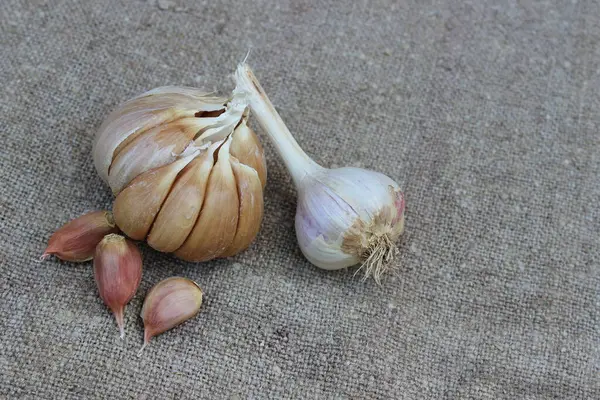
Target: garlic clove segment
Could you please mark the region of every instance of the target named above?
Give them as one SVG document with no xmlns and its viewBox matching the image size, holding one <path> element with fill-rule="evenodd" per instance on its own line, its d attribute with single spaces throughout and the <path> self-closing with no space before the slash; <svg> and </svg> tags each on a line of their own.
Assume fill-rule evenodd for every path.
<svg viewBox="0 0 600 400">
<path fill-rule="evenodd" d="M 168 194 L 173 183 L 179 172 L 194 158 L 196 154 L 192 154 L 163 167 L 148 171 L 135 178 L 116 198 L 113 207 L 113 212 L 117 226 L 132 239 L 139 240 L 145 239 L 155 218 Z"/>
<path fill-rule="evenodd" d="M 92 259 L 97 245 L 105 235 L 118 232 L 112 213 L 109 211 L 95 211 L 79 217 L 69 222 L 53 233 L 48 242 L 48 246 L 40 259 L 44 260 L 53 255 L 64 261 L 79 262 L 83 262 Z"/>
<path fill-rule="evenodd" d="M 326 269 L 339 269 L 359 264 L 366 277 L 373 276 L 378 283 L 385 272 L 392 267 L 397 248 L 395 243 L 404 230 L 404 196 L 397 183 L 385 175 L 372 171 L 356 168 L 325 169 L 313 161 L 300 147 L 274 107 L 251 70 L 246 64 L 242 62 L 235 73 L 236 87 L 234 91 L 239 97 L 244 97 L 264 131 L 268 135 L 291 175 L 298 192 L 298 204 L 295 225 L 299 246 L 307 259 L 318 267 Z"/>
<path fill-rule="evenodd" d="M 234 238 L 238 222 L 239 202 L 236 183 L 230 161 L 229 149 L 231 144 L 231 136 L 229 136 L 218 151 L 217 161 L 211 171 L 202 208 L 199 216 L 194 227 L 184 243 L 175 253 L 179 257 L 188 261 L 205 261 L 220 256 L 231 244 Z"/>
<path fill-rule="evenodd" d="M 233 138 L 231 146 L 231 155 L 238 159 L 242 163 L 256 170 L 260 179 L 263 190 L 266 184 L 267 175 L 266 162 L 263 149 L 257 136 L 247 125 L 247 117 L 245 117 L 236 128 L 232 136 Z"/>
<path fill-rule="evenodd" d="M 144 323 L 144 344 L 140 352 L 147 346 L 151 338 L 164 332 L 194 317 L 199 312 L 202 302 L 203 294 L 199 286 L 193 281 L 189 279 L 181 277 L 172 277 L 164 280 L 155 285 L 148 293 L 144 301 L 141 313 L 141 317 Z"/>
<path fill-rule="evenodd" d="M 140 252 L 134 243 L 119 234 L 111 234 L 104 237 L 96 248 L 94 260 L 94 275 L 100 297 L 113 313 L 120 331 L 121 338 L 124 338 L 124 310 L 126 305 L 135 294 L 140 283 L 142 274 L 142 260 Z"/>
<path fill-rule="evenodd" d="M 215 152 L 222 143 L 220 142 L 212 145 L 203 153 L 192 161 L 181 171 L 161 209 L 155 220 L 147 240 L 148 244 L 155 249 L 164 252 L 172 252 L 178 249 L 185 241 L 195 224 L 204 201 L 209 176 L 213 166 Z"/>
<path fill-rule="evenodd" d="M 256 170 L 248 166 L 241 163 L 233 157 L 231 157 L 231 165 L 236 181 L 239 198 L 240 202 L 238 224 L 235 236 L 231 244 L 220 256 L 225 257 L 234 255 L 247 248 L 255 238 L 259 231 L 263 214 L 263 208 L 262 183 Z"/>
</svg>

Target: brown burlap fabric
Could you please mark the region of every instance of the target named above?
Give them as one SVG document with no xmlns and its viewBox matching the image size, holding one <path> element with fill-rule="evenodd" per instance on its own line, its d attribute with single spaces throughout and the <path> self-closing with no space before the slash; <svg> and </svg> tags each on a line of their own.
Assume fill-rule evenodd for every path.
<svg viewBox="0 0 600 400">
<path fill-rule="evenodd" d="M 0 105 L 2 145 L 0 164 L 0 398 L 219 399 L 313 398 L 326 399 L 600 399 L 600 4 L 592 0 L 544 1 L 254 1 L 2 1 L 0 5 Z M 295 191 L 283 166 L 263 134 L 269 169 L 265 217 L 260 235 L 250 249 L 234 258 L 200 264 L 186 263 L 142 245 L 145 270 L 141 287 L 126 312 L 126 339 L 121 341 L 113 319 L 98 297 L 89 263 L 37 262 L 52 231 L 88 210 L 111 207 L 111 193 L 95 172 L 91 160 L 92 137 L 103 119 L 117 103 L 146 90 L 166 84 L 184 84 L 227 92 L 233 85 L 230 74 L 251 47 L 249 62 L 301 145 L 324 166 L 359 166 L 381 171 L 396 179 L 407 192 L 407 225 L 397 272 L 381 286 L 352 277 L 352 271 L 326 272 L 311 266 L 301 255 L 294 235 Z M 177 274 L 197 280 L 207 295 L 199 317 L 155 339 L 139 359 L 143 331 L 139 314 L 144 295 L 155 282 Z"/>
</svg>

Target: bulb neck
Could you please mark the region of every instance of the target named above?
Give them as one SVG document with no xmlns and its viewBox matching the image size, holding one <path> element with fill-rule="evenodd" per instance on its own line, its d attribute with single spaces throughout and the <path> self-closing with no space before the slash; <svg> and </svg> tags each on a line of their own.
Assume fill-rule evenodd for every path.
<svg viewBox="0 0 600 400">
<path fill-rule="evenodd" d="M 259 124 L 268 136 L 292 177 L 297 188 L 305 177 L 323 168 L 311 159 L 301 148 L 285 124 L 259 83 L 249 66 L 242 62 L 238 67 L 235 74 L 236 86 L 234 90 L 232 102 L 239 101 L 247 103 L 253 112 Z"/>
</svg>

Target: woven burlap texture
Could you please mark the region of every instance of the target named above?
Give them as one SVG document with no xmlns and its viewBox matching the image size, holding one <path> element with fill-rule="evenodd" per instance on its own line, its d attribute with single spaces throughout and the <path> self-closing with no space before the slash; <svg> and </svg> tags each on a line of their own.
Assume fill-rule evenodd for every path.
<svg viewBox="0 0 600 400">
<path fill-rule="evenodd" d="M 2 1 L 0 5 L 0 107 L 2 144 L 0 170 L 0 397 L 8 399 L 265 399 L 269 398 L 344 399 L 600 399 L 600 4 L 594 1 L 352 1 L 97 1 Z M 112 196 L 93 168 L 91 157 L 93 134 L 115 105 L 144 91 L 167 84 L 189 85 L 226 93 L 233 88 L 231 74 L 250 49 L 249 63 L 302 147 L 325 167 L 358 166 L 383 172 L 399 182 L 407 196 L 407 221 L 396 272 L 379 285 L 353 277 L 353 270 L 326 272 L 309 265 L 298 249 L 294 233 L 295 189 L 277 154 L 258 127 L 269 165 L 265 216 L 259 236 L 250 249 L 233 258 L 198 264 L 184 262 L 141 245 L 145 269 L 140 289 L 126 311 L 126 338 L 121 340 L 112 316 L 98 297 L 90 263 L 37 262 L 51 233 L 65 222 L 92 209 L 111 208 Z M 140 357 L 135 356 L 142 343 L 141 303 L 150 286 L 174 274 L 195 279 L 205 291 L 205 302 L 197 318 L 156 338 Z"/>
</svg>

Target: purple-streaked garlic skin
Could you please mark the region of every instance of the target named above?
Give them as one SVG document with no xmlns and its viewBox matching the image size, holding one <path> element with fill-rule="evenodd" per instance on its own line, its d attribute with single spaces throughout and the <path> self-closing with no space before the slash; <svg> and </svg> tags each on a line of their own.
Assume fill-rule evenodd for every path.
<svg viewBox="0 0 600 400">
<path fill-rule="evenodd" d="M 114 315 L 122 337 L 124 336 L 124 309 L 135 294 L 139 286 L 142 275 L 142 257 L 136 245 L 131 241 L 120 235 L 112 234 L 106 236 L 97 246 L 94 258 L 94 275 L 100 297 L 106 305 L 110 308 Z"/>
<path fill-rule="evenodd" d="M 354 255 L 344 253 L 338 250 L 343 240 L 343 233 L 348 230 L 358 215 L 343 199 L 322 181 L 311 176 L 307 176 L 302 182 L 298 191 L 298 200 L 295 221 L 296 234 L 299 246 L 305 257 L 312 263 L 320 268 L 333 270 L 358 263 L 359 259 Z"/>
<path fill-rule="evenodd" d="M 199 312 L 203 296 L 202 291 L 198 285 L 193 281 L 189 279 L 181 277 L 172 277 L 164 280 L 155 285 L 147 294 L 141 313 L 144 324 L 144 348 L 154 336 L 158 335 L 194 317 Z"/>
<path fill-rule="evenodd" d="M 57 230 L 49 239 L 47 248 L 41 258 L 43 260 L 53 255 L 62 260 L 73 262 L 82 262 L 87 261 L 93 258 L 96 247 L 105 235 L 118 232 L 119 230 L 116 226 L 111 212 L 101 210 L 88 213 L 69 222 Z"/>
</svg>

